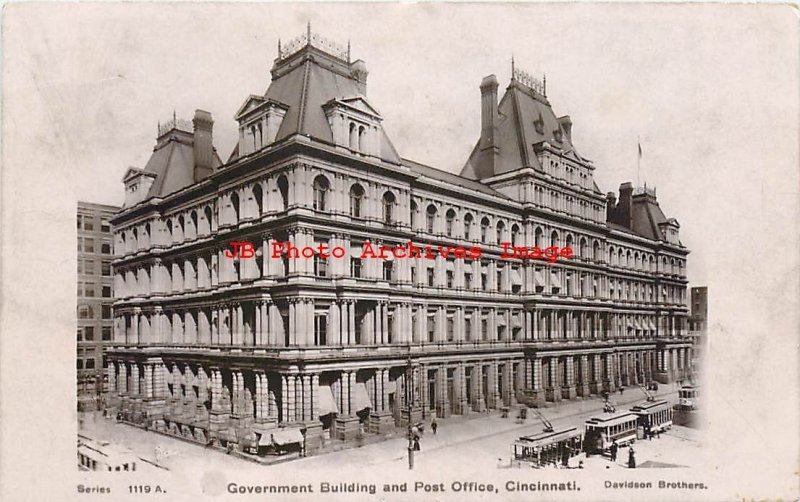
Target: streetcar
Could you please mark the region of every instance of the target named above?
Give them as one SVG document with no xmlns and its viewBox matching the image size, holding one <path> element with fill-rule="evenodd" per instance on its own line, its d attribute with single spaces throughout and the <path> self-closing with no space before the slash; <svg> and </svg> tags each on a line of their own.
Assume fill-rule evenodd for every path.
<svg viewBox="0 0 800 502">
<path fill-rule="evenodd" d="M 119 446 L 110 445 L 107 441 L 97 441 L 82 438 L 78 440 L 78 466 L 81 471 L 136 471 L 138 457 L 131 451 Z"/>
<path fill-rule="evenodd" d="M 699 390 L 699 386 L 689 385 L 684 385 L 678 392 L 678 403 L 675 405 L 675 409 L 686 410 L 696 410 Z"/>
<path fill-rule="evenodd" d="M 585 427 L 584 448 L 587 453 L 602 453 L 608 450 L 615 440 L 619 447 L 632 443 L 637 439 L 637 431 L 639 423 L 639 416 L 631 412 L 621 412 L 610 415 L 590 418 L 585 423 Z"/>
<path fill-rule="evenodd" d="M 657 400 L 659 401 L 646 402 L 632 407 L 630 411 L 639 417 L 639 427 L 643 433 L 640 437 L 644 438 L 649 431 L 654 433 L 658 431 L 662 432 L 672 427 L 672 419 L 673 415 L 670 403 L 665 400 Z"/>
<path fill-rule="evenodd" d="M 570 458 L 579 455 L 582 450 L 582 432 L 575 427 L 545 432 L 534 435 L 521 437 L 513 443 L 513 459 L 517 466 L 526 463 L 535 468 L 544 467 L 548 465 L 558 465 L 563 462 L 566 455 Z"/>
</svg>

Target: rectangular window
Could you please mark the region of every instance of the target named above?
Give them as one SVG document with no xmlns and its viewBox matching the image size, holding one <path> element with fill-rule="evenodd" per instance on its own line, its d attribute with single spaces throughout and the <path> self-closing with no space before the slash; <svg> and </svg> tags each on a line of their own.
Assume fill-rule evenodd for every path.
<svg viewBox="0 0 800 502">
<path fill-rule="evenodd" d="M 327 344 L 327 315 L 315 315 L 315 345 L 319 346 L 323 346 Z"/>
<path fill-rule="evenodd" d="M 383 264 L 383 279 L 386 281 L 391 281 L 392 279 L 393 266 L 392 262 L 384 261 Z"/>
<path fill-rule="evenodd" d="M 451 317 L 447 319 L 447 341 L 453 341 L 454 339 L 454 319 Z"/>
<path fill-rule="evenodd" d="M 465 273 L 465 288 L 469 290 L 470 289 L 472 289 L 472 274 L 470 273 Z"/>
<path fill-rule="evenodd" d="M 103 327 L 102 328 L 102 340 L 105 341 L 110 341 L 111 339 L 111 327 L 105 326 Z"/>
<path fill-rule="evenodd" d="M 93 341 L 94 339 L 94 327 L 90 326 L 86 326 L 85 328 L 84 326 L 84 340 L 87 341 Z"/>
<path fill-rule="evenodd" d="M 431 287 L 435 286 L 434 285 L 434 269 L 432 268 L 427 268 L 427 285 Z"/>
<path fill-rule="evenodd" d="M 318 254 L 314 254 L 314 274 L 319 277 L 327 277 L 327 260 L 322 258 Z"/>
<path fill-rule="evenodd" d="M 447 271 L 446 272 L 446 276 L 447 288 L 452 289 L 454 286 L 454 272 L 449 270 Z"/>
<path fill-rule="evenodd" d="M 502 291 L 502 270 L 498 270 L 496 274 L 496 288 L 498 291 Z"/>
<path fill-rule="evenodd" d="M 93 359 L 86 359 L 85 364 L 85 369 L 94 369 L 95 367 L 95 360 Z"/>
<path fill-rule="evenodd" d="M 82 330 L 83 329 L 79 328 L 77 330 L 77 340 L 78 342 L 82 341 Z"/>
<path fill-rule="evenodd" d="M 111 287 L 109 286 L 103 286 L 102 289 L 102 296 L 108 298 L 109 298 L 112 296 Z"/>
<path fill-rule="evenodd" d="M 488 290 L 487 289 L 487 275 L 486 273 L 482 273 L 481 276 L 481 289 L 484 291 Z"/>
<path fill-rule="evenodd" d="M 93 297 L 95 296 L 94 285 L 90 284 L 85 284 L 84 287 L 84 296 L 89 297 Z"/>
<path fill-rule="evenodd" d="M 94 274 L 95 272 L 94 261 L 90 260 L 85 260 L 84 263 L 84 274 Z"/>
<path fill-rule="evenodd" d="M 111 319 L 112 317 L 112 310 L 111 305 L 106 304 L 102 304 L 102 319 Z"/>
<path fill-rule="evenodd" d="M 79 215 L 77 217 L 77 229 L 81 229 L 82 223 L 82 217 L 83 216 Z"/>
<path fill-rule="evenodd" d="M 106 242 L 105 242 L 101 244 L 101 253 L 104 254 L 112 254 L 111 248 L 111 244 Z"/>
<path fill-rule="evenodd" d="M 85 238 L 84 241 L 84 251 L 87 252 L 93 253 L 95 248 L 94 247 L 94 239 L 92 238 Z"/>
<path fill-rule="evenodd" d="M 102 261 L 101 266 L 101 270 L 102 276 L 106 277 L 110 277 L 111 275 L 111 263 L 108 261 Z"/>
<path fill-rule="evenodd" d="M 101 219 L 101 230 L 102 232 L 107 233 L 111 231 L 110 225 L 109 221 L 105 219 Z"/>
<path fill-rule="evenodd" d="M 359 258 L 351 258 L 351 276 L 355 278 L 360 278 L 361 276 L 361 259 Z"/>
<path fill-rule="evenodd" d="M 435 332 L 435 317 L 433 316 L 429 316 L 428 319 L 428 342 L 434 342 Z"/>
<path fill-rule="evenodd" d="M 465 320 L 465 337 L 466 339 L 470 339 L 472 330 L 471 327 L 471 317 L 466 317 Z"/>
</svg>

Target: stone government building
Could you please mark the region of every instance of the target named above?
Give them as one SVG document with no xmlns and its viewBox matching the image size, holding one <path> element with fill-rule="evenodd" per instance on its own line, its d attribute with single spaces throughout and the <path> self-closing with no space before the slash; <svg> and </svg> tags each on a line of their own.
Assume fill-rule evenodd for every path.
<svg viewBox="0 0 800 502">
<path fill-rule="evenodd" d="M 362 429 L 380 434 L 408 421 L 515 405 L 521 397 L 545 405 L 655 380 L 666 382 L 688 376 L 691 346 L 687 338 L 686 249 L 678 240 L 679 223 L 664 216 L 653 190 L 621 185 L 618 196 L 602 193 L 592 179 L 595 166 L 572 145 L 570 117 L 554 115 L 543 83 L 516 68 L 501 99 L 494 75 L 480 84 L 481 135 L 459 176 L 401 158 L 382 128 L 383 117 L 366 96 L 366 63 L 310 31 L 279 49 L 266 94 L 248 96 L 236 114 L 240 141 L 225 163 L 213 148 L 211 114 L 198 109 L 191 124 L 174 119 L 159 126 L 154 152 L 144 169 L 130 167 L 125 175 L 126 204 L 112 220 L 115 238 L 114 285 L 114 340 L 108 350 L 109 410 L 129 422 L 204 442 L 247 447 L 272 437 L 304 437 L 308 449 L 318 448 L 323 436 L 351 442 Z M 484 248 L 481 259 L 359 259 L 362 243 L 396 245 L 408 243 Z M 557 262 L 500 259 L 502 240 L 525 246 L 571 246 L 577 257 Z M 323 243 L 351 250 L 343 259 L 272 259 L 271 243 L 288 240 L 297 246 Z M 255 259 L 225 258 L 230 241 L 254 242 Z"/>
</svg>

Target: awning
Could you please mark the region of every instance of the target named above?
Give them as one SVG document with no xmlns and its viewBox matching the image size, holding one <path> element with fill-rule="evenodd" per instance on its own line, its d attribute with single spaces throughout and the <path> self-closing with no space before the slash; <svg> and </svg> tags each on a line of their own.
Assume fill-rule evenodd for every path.
<svg viewBox="0 0 800 502">
<path fill-rule="evenodd" d="M 372 404 L 367 391 L 365 383 L 356 383 L 354 390 L 354 403 L 356 411 L 360 411 L 366 408 L 372 408 Z"/>
<path fill-rule="evenodd" d="M 562 287 L 558 274 L 554 272 L 551 272 L 551 286 L 555 288 L 560 288 Z"/>
<path fill-rule="evenodd" d="M 263 433 L 260 442 L 259 440 L 259 445 L 269 445 L 274 444 L 279 445 L 283 445 L 303 442 L 304 438 L 302 432 L 297 428 L 292 428 L 290 429 L 277 429 L 273 431 Z"/>
<path fill-rule="evenodd" d="M 512 285 L 519 286 L 521 286 L 523 282 L 522 277 L 519 270 L 515 268 L 511 268 L 511 281 Z"/>
<path fill-rule="evenodd" d="M 535 273 L 535 283 L 536 287 L 539 287 L 544 288 L 545 286 L 545 281 L 541 271 L 537 270 Z"/>
<path fill-rule="evenodd" d="M 320 385 L 319 388 L 319 416 L 323 416 L 332 413 L 338 414 L 338 409 L 331 387 Z"/>
<path fill-rule="evenodd" d="M 506 326 L 506 315 L 504 314 L 496 314 L 495 319 L 495 325 L 499 327 L 500 326 Z"/>
</svg>

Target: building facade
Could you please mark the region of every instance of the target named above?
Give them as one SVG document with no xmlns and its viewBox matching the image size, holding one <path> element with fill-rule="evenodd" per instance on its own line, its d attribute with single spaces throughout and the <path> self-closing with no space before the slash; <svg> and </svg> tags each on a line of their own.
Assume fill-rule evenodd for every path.
<svg viewBox="0 0 800 502">
<path fill-rule="evenodd" d="M 77 292 L 77 368 L 78 402 L 79 409 L 97 409 L 101 397 L 107 392 L 107 382 L 105 346 L 112 342 L 113 334 L 113 324 L 112 309 L 113 299 L 111 265 L 113 258 L 113 238 L 111 230 L 110 220 L 120 209 L 119 207 L 78 201 L 77 216 L 77 240 L 78 246 L 77 263 L 78 269 Z"/>
<path fill-rule="evenodd" d="M 516 68 L 501 100 L 494 75 L 481 82 L 482 122 L 480 137 L 459 176 L 401 158 L 381 126 L 383 117 L 366 96 L 367 68 L 361 60 L 350 62 L 350 52 L 310 32 L 279 48 L 266 94 L 249 96 L 238 111 L 239 143 L 224 164 L 212 146 L 212 116 L 198 109 L 191 125 L 174 120 L 160 127 L 154 154 L 144 169 L 130 168 L 125 176 L 126 204 L 113 220 L 118 259 L 114 262 L 115 328 L 107 369 L 114 398 L 109 406 L 125 420 L 205 442 L 247 446 L 284 431 L 301 431 L 310 450 L 325 437 L 349 442 L 363 430 L 376 433 L 435 414 L 439 418 L 514 405 L 520 398 L 542 406 L 656 379 L 665 383 L 687 372 L 691 349 L 686 337 L 686 248 L 679 242 L 677 221 L 664 217 L 653 190 L 621 185 L 618 197 L 600 192 L 593 180 L 594 165 L 571 145 L 571 119 L 554 115 L 542 83 Z M 419 246 L 481 248 L 477 259 L 452 251 L 429 257 L 385 259 L 361 257 L 365 245 L 406 246 L 410 241 Z M 575 257 L 550 263 L 540 260 L 503 258 L 502 241 L 529 247 L 572 247 Z M 277 242 L 299 247 L 339 246 L 348 252 L 343 256 L 298 258 L 272 254 Z M 230 257 L 230 242 L 252 242 L 254 257 Z"/>
<path fill-rule="evenodd" d="M 690 287 L 690 306 L 691 310 L 688 322 L 689 336 L 692 341 L 693 347 L 692 356 L 693 354 L 692 366 L 695 370 L 701 365 L 701 361 L 708 348 L 708 289 L 706 286 Z"/>
</svg>

